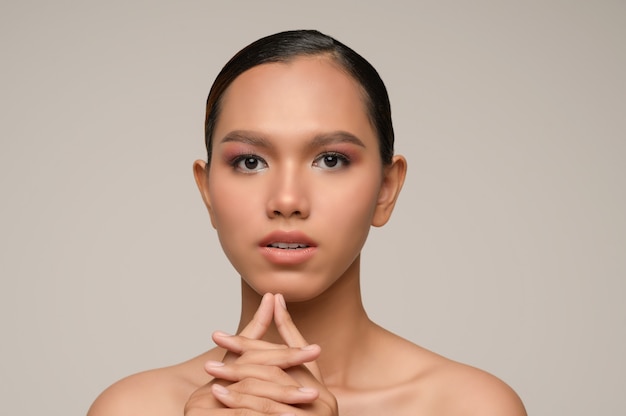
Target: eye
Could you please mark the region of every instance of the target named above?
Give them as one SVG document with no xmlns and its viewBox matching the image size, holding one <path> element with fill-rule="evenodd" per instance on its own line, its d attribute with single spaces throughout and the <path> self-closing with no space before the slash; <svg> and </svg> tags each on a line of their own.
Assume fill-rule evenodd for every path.
<svg viewBox="0 0 626 416">
<path fill-rule="evenodd" d="M 314 160 L 313 165 L 314 167 L 318 167 L 322 169 L 335 170 L 346 167 L 351 163 L 348 157 L 340 153 L 332 152 L 328 152 L 320 155 Z"/>
<path fill-rule="evenodd" d="M 261 157 L 254 155 L 242 155 L 235 158 L 231 163 L 235 169 L 244 173 L 253 173 L 261 171 L 267 168 L 267 164 Z"/>
</svg>

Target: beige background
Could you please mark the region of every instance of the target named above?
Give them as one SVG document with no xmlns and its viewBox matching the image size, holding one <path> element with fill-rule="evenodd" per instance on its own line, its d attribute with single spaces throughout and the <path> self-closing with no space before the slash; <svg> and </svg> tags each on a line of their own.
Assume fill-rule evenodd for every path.
<svg viewBox="0 0 626 416">
<path fill-rule="evenodd" d="M 373 232 L 365 250 L 364 299 L 373 319 L 429 349 L 493 372 L 519 391 L 531 415 L 617 415 L 626 413 L 626 307 L 624 303 L 626 268 L 626 3 L 622 1 L 495 1 L 335 2 L 87 1 L 44 1 L 2 2 L 0 13 L 0 185 L 2 202 L 0 206 L 0 401 L 3 414 L 81 415 L 104 387 L 129 373 L 182 361 L 210 347 L 211 330 L 234 330 L 239 305 L 237 277 L 222 255 L 191 177 L 191 161 L 203 157 L 203 105 L 209 86 L 223 63 L 239 48 L 263 35 L 290 28 L 318 28 L 354 47 L 375 65 L 388 85 L 394 111 L 398 150 L 410 160 L 409 177 L 395 216 L 387 227 Z"/>
</svg>

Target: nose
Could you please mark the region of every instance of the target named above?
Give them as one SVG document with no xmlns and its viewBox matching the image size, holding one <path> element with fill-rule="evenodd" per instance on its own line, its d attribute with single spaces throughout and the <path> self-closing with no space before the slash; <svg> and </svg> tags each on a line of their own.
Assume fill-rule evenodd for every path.
<svg viewBox="0 0 626 416">
<path fill-rule="evenodd" d="M 295 217 L 303 219 L 308 217 L 310 212 L 310 203 L 308 197 L 306 182 L 305 178 L 293 172 L 287 172 L 283 170 L 280 172 L 276 172 L 269 185 L 270 187 L 266 210 L 268 218 L 276 218 L 280 217 L 289 218 Z"/>
</svg>

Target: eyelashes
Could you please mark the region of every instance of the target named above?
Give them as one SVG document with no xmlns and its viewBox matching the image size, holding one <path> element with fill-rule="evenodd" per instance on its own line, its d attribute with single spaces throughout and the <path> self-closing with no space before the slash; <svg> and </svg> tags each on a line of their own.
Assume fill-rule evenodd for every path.
<svg viewBox="0 0 626 416">
<path fill-rule="evenodd" d="M 321 154 L 314 159 L 313 166 L 318 168 L 331 170 L 335 170 L 343 168 L 349 166 L 351 161 L 348 156 L 338 152 L 326 152 Z"/>
<path fill-rule="evenodd" d="M 231 159 L 229 163 L 233 169 L 241 172 L 248 173 L 255 173 L 267 169 L 268 166 L 266 161 L 261 157 L 257 155 L 251 154 L 241 154 Z"/>
<path fill-rule="evenodd" d="M 236 171 L 248 174 L 257 173 L 265 170 L 269 168 L 268 163 L 260 156 L 249 152 L 244 154 L 239 154 L 229 159 L 228 163 Z M 333 171 L 347 168 L 351 163 L 350 157 L 340 152 L 328 151 L 330 152 L 324 152 L 318 155 L 313 159 L 312 166 L 317 169 Z"/>
</svg>

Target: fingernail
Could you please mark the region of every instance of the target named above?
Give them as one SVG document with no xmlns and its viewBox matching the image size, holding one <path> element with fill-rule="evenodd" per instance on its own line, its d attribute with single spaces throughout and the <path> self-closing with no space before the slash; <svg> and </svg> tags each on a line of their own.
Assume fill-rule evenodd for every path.
<svg viewBox="0 0 626 416">
<path fill-rule="evenodd" d="M 300 392 L 307 393 L 315 393 L 318 391 L 314 388 L 308 387 L 301 387 L 298 389 Z"/>
<path fill-rule="evenodd" d="M 225 332 L 221 331 L 216 331 L 213 333 L 215 336 L 222 337 L 230 337 L 231 335 Z"/>
<path fill-rule="evenodd" d="M 229 390 L 219 384 L 213 384 L 212 389 L 214 393 L 222 395 L 226 395 L 229 394 Z"/>
<path fill-rule="evenodd" d="M 275 296 L 277 296 L 281 305 L 285 310 L 287 309 L 285 300 L 282 294 L 278 294 Z"/>
<path fill-rule="evenodd" d="M 206 362 L 206 366 L 211 367 L 223 367 L 224 365 L 224 363 L 223 362 L 210 360 Z"/>
</svg>

